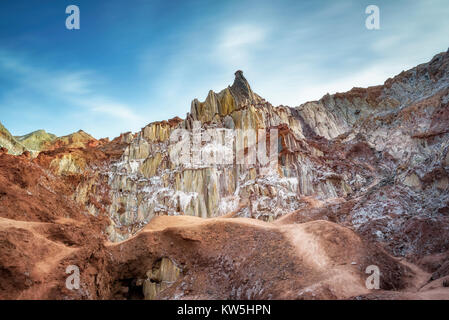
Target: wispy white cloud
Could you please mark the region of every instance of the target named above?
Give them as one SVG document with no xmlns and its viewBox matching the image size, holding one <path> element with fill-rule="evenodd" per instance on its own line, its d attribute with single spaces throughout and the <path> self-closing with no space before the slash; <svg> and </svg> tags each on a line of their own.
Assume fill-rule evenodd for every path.
<svg viewBox="0 0 449 320">
<path fill-rule="evenodd" d="M 101 96 L 86 97 L 88 98 L 74 99 L 78 104 L 86 107 L 92 111 L 96 113 L 107 115 L 123 120 L 127 120 L 141 122 L 141 118 L 128 106 L 125 104 L 120 103 Z"/>
<path fill-rule="evenodd" d="M 64 71 L 50 70 L 35 66 L 25 61 L 25 58 L 16 57 L 11 53 L 1 50 L 0 53 L 0 69 L 9 76 L 10 81 L 20 82 L 22 86 L 35 89 L 47 89 L 48 94 L 86 94 L 90 93 L 90 88 L 92 84 L 89 78 L 94 76 L 91 71 Z"/>
<path fill-rule="evenodd" d="M 263 46 L 268 34 L 268 30 L 264 27 L 252 24 L 242 24 L 238 25 L 232 25 L 225 28 L 219 38 L 216 47 L 215 56 L 224 63 L 230 65 L 235 68 L 238 66 L 243 66 L 248 65 L 260 46 Z"/>
<path fill-rule="evenodd" d="M 70 112 L 81 112 L 85 114 L 85 117 L 100 118 L 104 117 L 111 118 L 118 123 L 125 124 L 129 127 L 135 130 L 144 125 L 145 121 L 139 116 L 137 111 L 127 104 L 119 101 L 110 96 L 106 96 L 96 91 L 95 71 L 89 70 L 55 70 L 36 67 L 28 63 L 23 59 L 17 58 L 4 51 L 0 51 L 0 69 L 3 73 L 7 73 L 9 81 L 18 83 L 16 88 L 6 94 L 0 104 L 4 108 L 20 103 L 25 106 L 29 106 L 33 104 L 43 104 L 45 99 L 49 98 L 63 103 Z M 118 133 L 106 130 L 107 128 L 103 128 L 97 131 L 112 137 Z M 34 101 L 31 96 L 27 99 L 26 95 L 31 93 L 32 91 L 40 97 L 41 101 Z M 110 128 L 115 128 L 111 124 Z"/>
<path fill-rule="evenodd" d="M 263 27 L 258 28 L 256 24 L 249 23 L 242 28 L 234 27 L 234 19 L 229 19 L 229 24 L 223 27 L 223 35 L 216 51 L 218 60 L 237 69 L 243 69 L 254 90 L 276 105 L 283 104 L 294 106 L 310 100 L 317 100 L 327 93 L 343 92 L 355 87 L 364 87 L 382 84 L 387 79 L 403 71 L 430 60 L 434 54 L 447 50 L 449 43 L 446 38 L 449 33 L 449 19 L 445 19 L 449 13 L 449 7 L 441 0 L 434 0 L 429 2 L 421 1 L 415 3 L 401 2 L 380 2 L 381 16 L 381 31 L 366 31 L 364 20 L 366 16 L 363 5 L 355 1 L 329 3 L 321 8 L 292 20 L 291 16 L 277 17 L 273 14 L 258 19 L 264 21 Z"/>
<path fill-rule="evenodd" d="M 52 80 L 52 85 L 57 88 L 60 93 L 68 94 L 85 95 L 92 94 L 92 87 L 93 85 L 89 79 L 93 76 L 93 73 L 88 71 L 83 71 L 79 72 L 70 72 L 63 74 L 59 75 L 56 80 Z"/>
</svg>

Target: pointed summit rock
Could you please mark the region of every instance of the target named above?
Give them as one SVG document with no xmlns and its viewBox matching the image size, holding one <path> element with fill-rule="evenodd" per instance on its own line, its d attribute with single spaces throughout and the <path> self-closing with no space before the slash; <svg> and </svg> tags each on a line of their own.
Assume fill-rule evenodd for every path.
<svg viewBox="0 0 449 320">
<path fill-rule="evenodd" d="M 252 90 L 248 82 L 244 76 L 243 75 L 243 71 L 239 70 L 235 72 L 235 79 L 233 84 L 230 88 L 232 93 L 234 97 L 237 101 L 237 104 L 243 104 L 246 102 L 252 102 L 257 101 L 260 99 Z"/>
<path fill-rule="evenodd" d="M 210 122 L 220 117 L 228 115 L 246 105 L 256 104 L 264 100 L 253 92 L 247 80 L 243 75 L 243 71 L 239 70 L 235 72 L 235 78 L 233 84 L 216 94 L 214 91 L 210 90 L 205 101 L 201 102 L 196 99 L 192 101 L 191 110 L 191 114 L 192 120 L 198 120 L 204 122 Z"/>
</svg>

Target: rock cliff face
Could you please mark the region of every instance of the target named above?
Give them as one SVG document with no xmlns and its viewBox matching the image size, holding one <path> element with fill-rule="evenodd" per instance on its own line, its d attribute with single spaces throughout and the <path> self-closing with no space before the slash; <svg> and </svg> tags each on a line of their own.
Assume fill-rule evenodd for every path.
<svg viewBox="0 0 449 320">
<path fill-rule="evenodd" d="M 359 266 L 377 263 L 387 269 L 388 278 L 383 285 L 385 289 L 419 286 L 406 282 L 407 274 L 433 274 L 433 280 L 449 276 L 445 262 L 449 253 L 449 51 L 437 55 L 429 62 L 406 71 L 378 86 L 367 88 L 354 88 L 348 92 L 325 96 L 319 101 L 308 102 L 296 107 L 274 106 L 253 92 L 242 71 L 236 71 L 233 85 L 217 93 L 210 91 L 203 103 L 194 99 L 187 117 L 151 123 L 136 133 L 125 133 L 113 140 L 96 140 L 82 131 L 44 143 L 38 156 L 32 160 L 26 153 L 19 158 L 24 166 L 41 170 L 47 179 L 36 186 L 55 191 L 57 181 L 65 184 L 64 196 L 71 208 L 78 208 L 89 217 L 102 220 L 101 236 L 118 243 L 103 245 L 101 239 L 95 240 L 98 257 L 95 268 L 88 273 L 89 281 L 79 298 L 113 297 L 118 298 L 135 297 L 137 287 L 141 298 L 312 298 L 309 288 L 321 298 L 371 297 L 361 284 L 361 268 L 342 267 L 342 273 L 352 289 L 346 292 L 336 284 L 342 279 L 324 274 L 324 266 L 355 262 Z M 84 261 L 93 248 L 64 256 L 67 260 Z M 299 270 L 318 281 L 301 282 L 293 276 Z M 3 179 L 19 190 L 28 188 L 9 175 Z M 233 266 L 239 262 L 262 276 L 246 272 L 238 273 Z M 242 258 L 242 242 L 253 238 L 252 249 Z M 424 269 L 399 263 L 390 255 L 403 257 Z M 266 284 L 273 272 L 285 274 L 275 283 Z M 307 261 L 307 250 L 316 250 L 318 261 Z M 256 252 L 261 245 L 270 254 L 262 267 L 263 254 Z M 102 272 L 103 282 L 95 287 L 95 272 Z M 0 200 L 10 201 L 8 188 Z M 222 256 L 212 254 L 213 248 L 224 251 Z M 352 247 L 341 258 L 337 253 Z M 133 261 L 142 261 L 141 266 L 129 265 Z M 321 243 L 309 248 L 304 243 Z M 280 246 L 289 249 L 282 255 Z M 283 268 L 276 267 L 278 262 L 285 263 Z M 4 160 L 13 161 L 6 155 L 1 155 Z M 38 294 L 31 290 L 24 296 Z M 382 246 L 386 251 L 378 251 L 377 245 Z M 148 255 L 148 246 L 155 249 Z M 1 217 L 13 219 L 5 213 Z M 370 255 L 379 261 L 370 261 Z"/>
<path fill-rule="evenodd" d="M 120 241 L 139 230 L 156 215 L 188 215 L 206 218 L 232 213 L 236 216 L 254 218 L 271 221 L 287 213 L 312 206 L 327 207 L 344 207 L 347 212 L 338 217 L 339 221 L 355 228 L 375 239 L 383 241 L 409 230 L 411 223 L 420 225 L 430 217 L 440 222 L 432 226 L 437 233 L 447 232 L 445 213 L 448 209 L 448 180 L 447 167 L 448 151 L 449 53 L 437 54 L 430 62 L 403 73 L 379 86 L 367 88 L 355 88 L 348 92 L 325 96 L 319 101 L 306 103 L 295 108 L 283 106 L 275 107 L 253 92 L 241 70 L 236 72 L 234 84 L 218 93 L 210 91 L 204 102 L 193 100 L 190 111 L 184 120 L 178 118 L 150 124 L 134 135 L 128 134 L 121 138 L 126 146 L 119 159 L 101 167 L 98 181 L 87 180 L 77 188 L 82 193 L 93 185 L 106 182 L 112 204 L 104 209 L 108 212 L 112 222 L 108 232 L 112 241 Z M 175 131 L 181 129 L 202 133 L 201 150 L 190 150 L 190 159 L 207 151 L 221 153 L 225 146 L 207 141 L 209 130 L 225 129 L 262 131 L 264 138 L 258 137 L 254 142 L 269 138 L 270 130 L 277 129 L 279 154 L 276 169 L 264 174 L 260 163 L 239 164 L 234 160 L 227 164 L 184 162 L 172 161 L 170 153 L 174 148 L 169 136 Z M 424 243 L 416 243 L 406 236 L 390 246 L 395 253 L 406 254 L 429 247 Z M 237 146 L 234 141 L 229 147 L 235 152 Z"/>
<path fill-rule="evenodd" d="M 282 107 L 274 107 L 252 91 L 242 72 L 238 71 L 233 85 L 218 93 L 210 92 L 204 102 L 194 100 L 185 121 L 178 118 L 167 121 L 149 124 L 132 138 L 119 161 L 105 168 L 111 193 L 111 205 L 108 209 L 114 223 L 109 230 L 112 240 L 123 240 L 125 235 L 116 231 L 125 227 L 127 235 L 140 228 L 156 215 L 176 215 L 183 214 L 207 218 L 219 216 L 235 211 L 235 215 L 271 220 L 283 214 L 300 208 L 304 205 L 299 197 L 313 195 L 321 199 L 344 197 L 352 192 L 351 182 L 358 173 L 361 178 L 372 174 L 368 168 L 354 166 L 352 171 L 335 172 L 331 166 L 320 158 L 325 150 L 319 137 L 313 133 L 296 108 Z M 278 135 L 279 163 L 273 171 L 266 175 L 260 175 L 261 168 L 259 164 L 238 164 L 234 161 L 229 164 L 201 163 L 175 163 L 170 158 L 170 134 L 179 129 L 196 130 L 204 136 L 210 129 L 256 130 L 262 130 L 264 139 L 271 129 L 277 129 Z M 308 141 L 305 136 L 317 138 L 317 141 Z M 208 142 L 202 141 L 203 152 Z M 230 148 L 235 151 L 235 143 Z M 213 148 L 218 146 L 209 143 Z M 349 162 L 346 167 L 352 167 Z"/>
</svg>

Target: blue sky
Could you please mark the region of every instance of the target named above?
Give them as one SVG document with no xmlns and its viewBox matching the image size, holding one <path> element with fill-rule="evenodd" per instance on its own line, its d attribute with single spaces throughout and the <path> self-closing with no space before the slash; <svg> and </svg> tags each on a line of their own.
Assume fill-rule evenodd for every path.
<svg viewBox="0 0 449 320">
<path fill-rule="evenodd" d="M 114 137 L 125 131 L 137 131 L 148 123 L 177 116 L 185 117 L 193 98 L 204 100 L 209 90 L 219 91 L 232 83 L 235 70 L 241 69 L 255 91 L 275 105 L 297 106 L 307 101 L 320 99 L 324 94 L 345 91 L 354 87 L 381 84 L 389 77 L 431 59 L 436 54 L 449 48 L 449 5 L 447 0 L 409 0 L 267 1 L 260 0 L 214 1 L 77 0 L 1 0 L 0 5 L 0 121 L 15 135 L 22 135 L 40 128 L 61 136 L 82 129 L 96 137 Z M 365 8 L 372 3 L 380 8 L 380 30 L 366 30 L 365 25 Z M 67 30 L 65 8 L 72 4 L 78 5 L 81 13 L 81 30 Z"/>
</svg>

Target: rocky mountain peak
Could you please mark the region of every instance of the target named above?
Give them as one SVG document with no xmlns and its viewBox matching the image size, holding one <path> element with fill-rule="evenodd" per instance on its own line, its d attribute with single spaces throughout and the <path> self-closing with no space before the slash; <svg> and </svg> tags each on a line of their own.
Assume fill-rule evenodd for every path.
<svg viewBox="0 0 449 320">
<path fill-rule="evenodd" d="M 238 69 L 235 73 L 235 77 L 233 85 L 230 88 L 231 91 L 239 104 L 248 101 L 254 101 L 254 102 L 258 100 L 258 98 L 254 93 L 245 77 L 243 75 L 243 71 Z"/>
<path fill-rule="evenodd" d="M 253 93 L 249 84 L 245 77 L 243 76 L 243 72 L 242 70 L 238 70 L 234 73 L 235 77 L 234 82 L 231 88 L 234 92 L 235 93 L 239 93 L 244 96 L 249 97 L 250 97 L 252 93 Z"/>
<path fill-rule="evenodd" d="M 32 132 L 28 134 L 21 136 L 16 136 L 15 138 L 27 148 L 27 150 L 34 151 L 32 152 L 37 152 L 42 151 L 43 147 L 47 144 L 50 143 L 57 138 L 55 134 L 48 133 L 44 130 L 40 129 Z"/>
<path fill-rule="evenodd" d="M 209 122 L 217 120 L 217 116 L 219 118 L 228 115 L 241 108 L 253 104 L 257 104 L 263 101 L 262 98 L 253 92 L 247 80 L 243 75 L 243 71 L 237 70 L 235 73 L 235 78 L 233 84 L 225 89 L 217 93 L 211 90 L 203 103 L 196 99 L 192 101 L 190 117 L 191 116 L 193 120 L 198 120 L 204 122 Z"/>
</svg>

